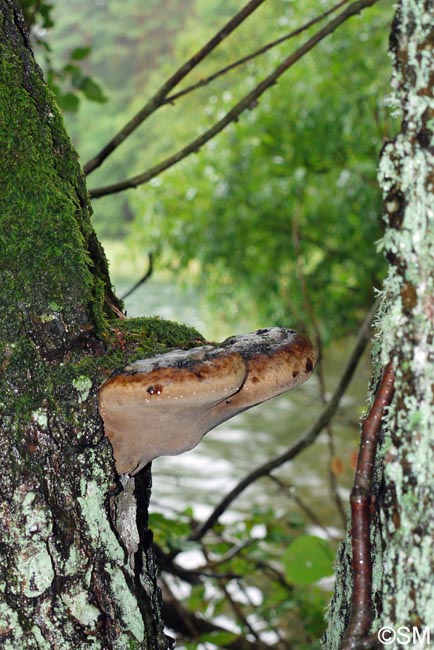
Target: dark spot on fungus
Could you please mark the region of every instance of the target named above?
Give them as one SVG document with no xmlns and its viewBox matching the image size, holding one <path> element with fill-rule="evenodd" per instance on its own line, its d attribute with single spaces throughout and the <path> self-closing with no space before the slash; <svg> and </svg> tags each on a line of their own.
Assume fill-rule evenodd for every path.
<svg viewBox="0 0 434 650">
<path fill-rule="evenodd" d="M 219 424 L 243 411 L 295 387 L 309 378 L 317 357 L 310 341 L 292 330 L 281 328 L 269 328 L 245 335 L 231 337 L 219 346 L 204 346 L 186 351 L 178 350 L 132 363 L 119 373 L 113 374 L 99 389 L 99 404 L 106 435 L 111 442 L 118 472 L 134 474 L 157 456 L 179 454 L 196 446 L 204 435 Z M 151 401 L 148 395 L 155 395 Z"/>
<path fill-rule="evenodd" d="M 155 394 L 159 395 L 161 394 L 163 390 L 162 386 L 158 385 L 150 386 L 147 390 L 147 391 L 150 395 L 154 395 Z"/>
</svg>

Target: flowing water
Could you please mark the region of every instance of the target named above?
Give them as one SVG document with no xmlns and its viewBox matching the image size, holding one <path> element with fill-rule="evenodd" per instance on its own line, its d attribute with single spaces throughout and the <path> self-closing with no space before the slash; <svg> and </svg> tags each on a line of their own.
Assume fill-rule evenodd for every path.
<svg viewBox="0 0 434 650">
<path fill-rule="evenodd" d="M 176 457 L 164 457 L 153 461 L 153 491 L 151 510 L 182 509 L 190 505 L 198 519 L 204 518 L 228 491 L 250 471 L 267 460 L 285 451 L 314 421 L 322 410 L 317 380 L 314 375 L 306 384 L 286 394 L 254 408 L 221 425 L 207 435 L 195 449 Z M 330 458 L 327 435 L 323 432 L 314 444 L 293 461 L 282 466 L 277 473 L 284 481 L 294 486 L 288 493 L 278 488 L 268 479 L 261 479 L 251 486 L 235 501 L 226 517 L 235 517 L 237 513 L 251 509 L 253 504 L 271 503 L 274 509 L 297 509 L 296 505 L 290 501 L 294 496 L 303 500 L 330 532 L 337 534 L 342 525 L 330 493 Z M 237 332 L 226 330 L 219 322 L 218 327 L 209 327 L 202 316 L 198 296 L 191 290 L 186 292 L 167 282 L 159 280 L 153 277 L 126 300 L 128 316 L 157 315 L 196 327 L 204 336 L 212 340 L 217 330 L 221 340 L 232 334 L 249 331 L 249 327 Z M 333 427 L 337 452 L 333 464 L 338 476 L 339 492 L 346 506 L 353 473 L 354 454 L 357 448 L 358 434 L 357 421 L 363 409 L 369 374 L 369 362 L 366 357 L 360 365 L 357 374 L 344 397 Z M 327 390 L 332 392 L 350 355 L 352 341 L 328 351 L 326 365 Z M 119 296 L 129 288 L 133 281 L 113 279 Z"/>
</svg>

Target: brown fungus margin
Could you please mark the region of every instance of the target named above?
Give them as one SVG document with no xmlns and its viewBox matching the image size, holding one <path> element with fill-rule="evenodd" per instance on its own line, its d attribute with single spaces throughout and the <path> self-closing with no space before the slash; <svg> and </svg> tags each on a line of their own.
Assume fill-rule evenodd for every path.
<svg viewBox="0 0 434 650">
<path fill-rule="evenodd" d="M 316 365 L 316 353 L 310 341 L 293 330 L 275 327 L 229 338 L 218 346 L 207 345 L 186 351 L 177 350 L 133 363 L 111 376 L 99 389 L 99 407 L 104 423 L 105 432 L 112 445 L 117 472 L 135 474 L 152 460 L 163 455 L 176 455 L 195 447 L 206 433 L 221 423 L 243 411 L 295 387 L 308 379 Z"/>
</svg>

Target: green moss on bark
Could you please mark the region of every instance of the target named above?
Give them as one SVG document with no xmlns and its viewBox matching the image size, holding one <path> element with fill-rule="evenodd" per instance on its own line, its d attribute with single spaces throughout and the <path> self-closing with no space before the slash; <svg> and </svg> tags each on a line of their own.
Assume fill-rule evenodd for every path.
<svg viewBox="0 0 434 650">
<path fill-rule="evenodd" d="M 23 319 L 54 318 L 58 325 L 57 339 L 62 339 L 62 328 L 78 335 L 87 327 L 102 328 L 104 321 L 104 295 L 112 295 L 104 257 L 90 224 L 91 211 L 84 180 L 76 154 L 64 129 L 62 118 L 37 66 L 32 62 L 23 25 L 9 3 L 2 2 L 0 16 L 4 36 L 0 40 L 0 75 L 1 91 L 0 114 L 0 140 L 3 146 L 0 161 L 2 188 L 0 246 L 0 266 L 3 288 L 0 298 L 0 308 L 5 317 L 0 321 L 4 336 L 14 336 Z"/>
<path fill-rule="evenodd" d="M 135 359 L 178 347 L 190 347 L 203 341 L 196 331 L 157 319 L 110 320 L 120 303 L 113 294 L 102 249 L 91 227 L 88 197 L 77 157 L 63 128 L 62 118 L 34 62 L 16 0 L 0 0 L 0 125 L 2 193 L 0 207 L 0 449 L 2 464 L 0 483 L 0 647 L 29 649 L 51 647 L 74 648 L 91 646 L 98 649 L 135 647 L 145 650 L 165 650 L 169 645 L 162 628 L 153 554 L 143 542 L 137 562 L 130 566 L 127 550 L 111 515 L 110 505 L 122 488 L 114 468 L 111 446 L 104 434 L 97 404 L 97 389 L 109 373 Z M 144 589 L 139 575 L 144 565 L 148 574 L 144 577 L 151 588 Z M 141 496 L 140 513 L 146 513 L 148 493 Z"/>
</svg>

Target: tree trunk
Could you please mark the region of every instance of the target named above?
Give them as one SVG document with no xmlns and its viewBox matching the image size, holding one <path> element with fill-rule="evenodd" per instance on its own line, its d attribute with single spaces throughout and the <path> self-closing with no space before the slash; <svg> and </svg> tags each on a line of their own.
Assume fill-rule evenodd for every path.
<svg viewBox="0 0 434 650">
<path fill-rule="evenodd" d="M 387 227 L 382 244 L 390 264 L 379 321 L 379 337 L 375 344 L 375 370 L 372 385 L 376 385 L 378 376 L 389 360 L 393 360 L 396 370 L 394 401 L 383 421 L 381 445 L 377 455 L 379 469 L 376 482 L 377 513 L 370 530 L 374 548 L 373 599 L 375 618 L 372 628 L 374 634 L 383 626 L 394 628 L 385 636 L 391 650 L 409 643 L 416 648 L 425 647 L 420 639 L 429 627 L 433 640 L 434 558 L 432 551 L 434 536 L 434 445 L 433 441 L 434 403 L 434 155 L 433 137 L 434 117 L 434 4 L 428 1 L 401 0 L 398 4 L 391 35 L 394 105 L 402 113 L 402 127 L 396 138 L 383 148 L 380 165 L 380 179 L 384 192 L 384 211 Z M 329 626 L 324 646 L 328 650 L 337 650 L 348 617 L 351 586 L 351 552 L 348 540 L 340 549 L 336 590 L 329 614 Z M 409 628 L 410 640 L 405 637 L 401 626 Z"/>
<path fill-rule="evenodd" d="M 2 648 L 101 648 L 162 650 L 171 646 L 163 632 L 155 564 L 146 523 L 150 483 L 150 468 L 122 485 L 115 471 L 110 444 L 104 435 L 96 397 L 98 385 L 116 365 L 122 365 L 131 354 L 137 354 L 138 332 L 126 321 L 115 322 L 112 306 L 120 306 L 110 286 L 105 258 L 90 223 L 90 209 L 84 179 L 60 115 L 34 61 L 20 11 L 15 0 L 0 0 L 0 160 L 2 191 L 0 222 L 0 445 L 2 464 L 0 479 L 0 644 Z M 180 332 L 158 321 L 151 335 L 152 321 L 143 319 L 137 326 L 148 343 L 148 353 L 157 344 L 178 344 Z"/>
</svg>

